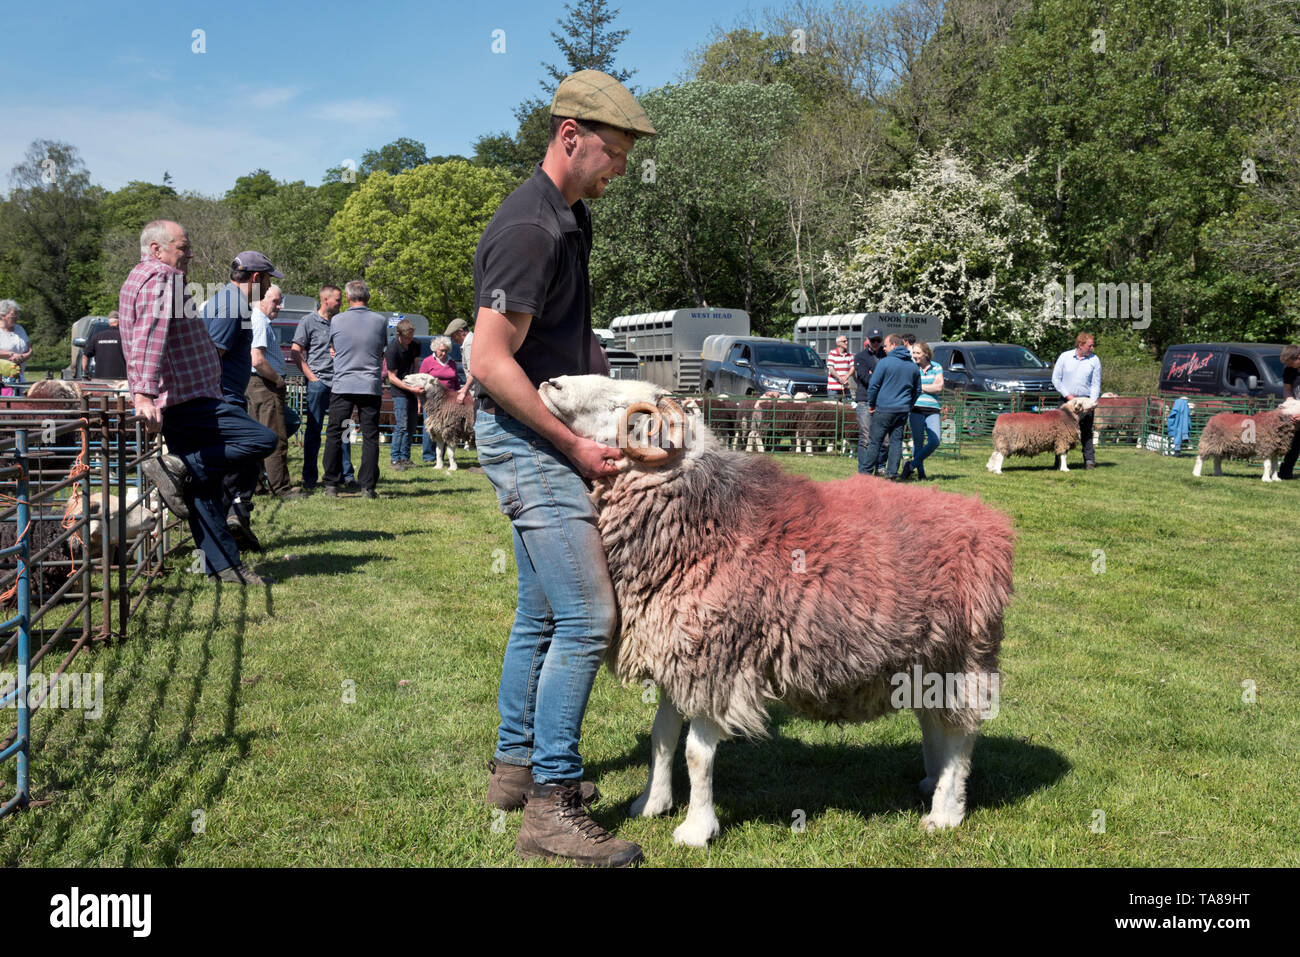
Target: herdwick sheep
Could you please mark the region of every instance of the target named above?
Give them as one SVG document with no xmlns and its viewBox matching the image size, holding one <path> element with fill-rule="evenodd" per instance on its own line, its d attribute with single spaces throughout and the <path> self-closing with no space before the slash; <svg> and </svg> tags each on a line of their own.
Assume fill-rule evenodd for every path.
<svg viewBox="0 0 1300 957">
<path fill-rule="evenodd" d="M 1147 401 L 1144 397 L 1131 397 L 1117 396 L 1111 393 L 1105 393 L 1098 399 L 1094 421 L 1094 444 L 1099 443 L 1103 434 L 1112 434 L 1117 444 L 1121 441 L 1122 436 L 1127 435 L 1140 447 L 1142 443 L 1141 436 Z"/>
<path fill-rule="evenodd" d="M 109 496 L 108 519 L 104 519 L 102 514 L 103 496 L 98 490 L 92 490 L 86 511 L 90 518 L 88 525 L 88 541 L 92 556 L 98 558 L 106 532 L 111 547 L 118 543 L 118 497 L 116 489 L 110 489 Z M 139 487 L 131 486 L 125 490 L 126 510 L 126 542 L 131 542 L 144 531 L 155 527 L 163 508 L 156 490 L 151 490 L 141 499 Z M 78 519 L 83 515 L 81 502 L 80 485 L 75 485 L 64 512 L 66 520 Z"/>
<path fill-rule="evenodd" d="M 1214 460 L 1214 476 L 1222 476 L 1221 460 L 1225 457 L 1248 460 L 1263 460 L 1263 482 L 1281 481 L 1274 463 L 1283 458 L 1289 448 L 1296 428 L 1300 426 L 1296 417 L 1300 416 L 1300 399 L 1292 398 L 1284 401 L 1278 409 L 1253 415 L 1226 412 L 1214 415 L 1206 423 L 1199 440 L 1198 455 L 1193 470 L 1194 477 L 1201 477 L 1204 458 L 1211 455 Z"/>
<path fill-rule="evenodd" d="M 443 469 L 444 450 L 448 464 L 448 471 L 458 470 L 454 452 L 458 444 L 470 442 L 474 434 L 474 409 L 472 404 L 461 404 L 456 401 L 455 393 L 450 392 L 435 377 L 422 373 L 415 373 L 406 376 L 402 381 L 424 391 L 424 426 L 435 446 L 435 469 Z"/>
<path fill-rule="evenodd" d="M 856 403 L 844 401 L 824 400 L 804 404 L 804 418 L 800 421 L 797 441 L 802 440 L 806 445 L 807 454 L 812 455 L 814 442 L 825 445 L 827 453 L 847 454 L 850 444 L 849 425 L 853 425 L 853 444 L 856 445 Z M 836 435 L 840 435 L 838 451 L 836 445 Z"/>
<path fill-rule="evenodd" d="M 540 385 L 545 405 L 576 433 L 625 450 L 617 476 L 596 481 L 591 493 L 620 612 L 620 625 L 606 653 L 606 663 L 624 682 L 655 681 L 661 700 L 653 725 L 649 781 L 631 812 L 642 817 L 663 814 L 672 806 L 671 767 L 683 720 L 691 720 L 685 752 L 691 785 L 689 812 L 673 835 L 676 842 L 701 847 L 720 832 L 712 797 L 713 758 L 719 740 L 764 734 L 766 705 L 777 701 L 800 716 L 829 722 L 868 721 L 902 706 L 915 710 L 922 729 L 925 776 L 920 789 L 934 798 L 922 824 L 928 829 L 956 826 L 965 814 L 965 786 L 977 729 L 987 714 L 967 680 L 953 695 L 918 700 L 914 678 L 932 686 L 938 675 L 999 681 L 997 660 L 1012 583 L 1013 533 L 1009 518 L 974 499 L 865 476 L 820 483 L 786 472 L 769 459 L 726 451 L 708 428 L 651 383 L 569 375 Z"/>
<path fill-rule="evenodd" d="M 1085 397 L 1077 397 L 1066 402 L 1058 409 L 1040 413 L 1023 412 L 1002 414 L 997 417 L 993 432 L 994 450 L 985 468 L 994 474 L 1002 474 L 1001 466 L 1007 455 L 1034 456 L 1046 451 L 1054 451 L 1060 471 L 1069 471 L 1066 461 L 1066 453 L 1081 441 L 1078 421 L 1080 416 L 1095 406 L 1095 402 Z"/>
</svg>

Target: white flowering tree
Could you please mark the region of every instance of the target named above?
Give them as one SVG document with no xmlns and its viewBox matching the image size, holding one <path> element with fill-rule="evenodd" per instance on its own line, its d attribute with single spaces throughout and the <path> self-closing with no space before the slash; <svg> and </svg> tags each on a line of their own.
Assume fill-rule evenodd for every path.
<svg viewBox="0 0 1300 957">
<path fill-rule="evenodd" d="M 1045 229 L 1034 211 L 1015 196 L 1013 180 L 1029 168 L 1030 159 L 1015 164 L 995 163 L 978 176 L 965 160 L 952 154 L 921 152 L 906 175 L 904 187 L 878 194 L 863 203 L 861 228 L 847 255 L 825 254 L 824 262 L 832 306 L 837 312 L 911 312 L 937 315 L 942 319 L 944 338 L 1006 340 L 1036 347 L 1046 339 L 1050 326 L 1064 321 L 1047 315 L 1045 289 L 1059 274 Z"/>
</svg>

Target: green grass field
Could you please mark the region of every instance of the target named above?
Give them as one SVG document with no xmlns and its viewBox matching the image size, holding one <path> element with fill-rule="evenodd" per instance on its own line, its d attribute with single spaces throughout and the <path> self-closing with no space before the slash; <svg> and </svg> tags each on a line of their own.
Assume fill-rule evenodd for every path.
<svg viewBox="0 0 1300 957">
<path fill-rule="evenodd" d="M 1300 554 L 1300 483 L 1261 484 L 1259 468 L 1228 462 L 1226 478 L 1193 480 L 1190 461 L 1103 445 L 1096 471 L 1054 472 L 1050 457 L 1009 460 L 1000 478 L 984 472 L 987 450 L 975 446 L 960 460 L 932 458 L 941 488 L 980 496 L 1011 514 L 1019 531 L 1015 596 L 1007 621 L 1000 708 L 976 746 L 966 822 L 955 832 L 924 834 L 916 783 L 923 775 L 918 724 L 908 713 L 860 726 L 821 726 L 774 710 L 770 740 L 725 742 L 718 751 L 715 791 L 723 833 L 707 852 L 673 847 L 671 833 L 685 811 L 654 820 L 628 820 L 627 806 L 644 785 L 654 697 L 600 673 L 587 714 L 583 742 L 588 772 L 605 793 L 596 817 L 644 846 L 648 866 L 849 865 L 1279 866 L 1300 863 L 1300 812 L 1295 804 L 1300 730 L 1296 556 Z M 180 559 L 132 624 L 128 641 L 81 657 L 75 668 L 105 673 L 104 716 L 41 712 L 35 719 L 34 798 L 51 802 L 0 822 L 0 861 L 7 865 L 295 866 L 304 865 L 512 865 L 520 812 L 504 815 L 481 804 L 496 722 L 495 699 L 501 657 L 513 613 L 514 573 L 508 526 L 483 475 L 463 470 L 452 476 L 426 467 L 384 476 L 380 501 L 322 498 L 258 508 L 253 522 L 268 550 L 259 566 L 283 580 L 269 590 L 211 586 Z M 850 459 L 784 457 L 784 466 L 821 479 L 852 474 Z M 679 806 L 688 792 L 680 749 L 674 779 Z M 12 795 L 13 763 L 6 763 L 4 796 Z"/>
</svg>

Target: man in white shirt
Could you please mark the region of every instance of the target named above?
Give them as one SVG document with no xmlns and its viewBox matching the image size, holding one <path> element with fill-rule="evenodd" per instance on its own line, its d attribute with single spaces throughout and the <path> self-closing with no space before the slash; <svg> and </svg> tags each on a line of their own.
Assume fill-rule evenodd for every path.
<svg viewBox="0 0 1300 957">
<path fill-rule="evenodd" d="M 285 418 L 287 365 L 284 359 L 278 336 L 270 321 L 279 314 L 283 301 L 282 291 L 274 284 L 254 307 L 252 317 L 251 375 L 246 391 L 249 414 L 276 434 L 278 440 L 276 448 L 265 460 L 266 477 L 271 495 L 286 501 L 299 498 L 300 489 L 292 487 L 287 466 L 287 444 Z"/>
<path fill-rule="evenodd" d="M 1095 403 L 1101 394 L 1101 364 L 1099 358 L 1094 354 L 1095 338 L 1090 332 L 1080 332 L 1076 338 L 1076 347 L 1061 354 L 1054 367 L 1052 379 L 1053 386 L 1067 401 L 1076 397 L 1088 397 Z M 1078 423 L 1080 431 L 1085 468 L 1091 470 L 1095 468 L 1095 451 L 1093 442 L 1095 408 L 1081 415 Z"/>
</svg>

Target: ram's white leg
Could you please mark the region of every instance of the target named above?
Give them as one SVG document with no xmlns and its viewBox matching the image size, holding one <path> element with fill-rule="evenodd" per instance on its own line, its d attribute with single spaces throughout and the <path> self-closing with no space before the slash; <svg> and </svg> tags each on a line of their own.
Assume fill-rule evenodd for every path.
<svg viewBox="0 0 1300 957">
<path fill-rule="evenodd" d="M 672 761 L 680 735 L 683 718 L 670 697 L 660 688 L 660 698 L 657 712 L 652 726 L 649 776 L 645 790 L 631 805 L 630 812 L 632 816 L 652 817 L 665 813 L 672 808 Z"/>
<path fill-rule="evenodd" d="M 1222 455 L 1214 455 L 1214 475 L 1217 477 L 1222 477 L 1223 473 L 1221 465 L 1222 459 Z"/>
<path fill-rule="evenodd" d="M 691 719 L 686 748 L 686 757 L 691 786 L 689 809 L 685 821 L 675 829 L 673 835 L 675 843 L 704 848 L 710 839 L 717 836 L 720 829 L 713 806 L 712 789 L 713 761 L 717 745 L 722 736 L 721 728 L 708 717 L 696 717 Z"/>
<path fill-rule="evenodd" d="M 944 725 L 936 716 L 933 722 L 934 757 L 938 764 L 935 787 L 930 813 L 921 822 L 927 831 L 958 826 L 965 815 L 965 790 L 976 733 Z M 923 722 L 923 735 L 929 730 Z"/>
<path fill-rule="evenodd" d="M 919 784 L 920 792 L 927 797 L 932 796 L 935 790 L 940 769 L 941 756 L 939 746 L 941 731 L 937 718 L 932 709 L 918 708 L 915 712 L 922 731 L 922 749 L 926 776 Z"/>
<path fill-rule="evenodd" d="M 1000 465 L 998 452 L 992 452 L 988 461 L 985 469 L 996 474 L 998 472 Z"/>
<path fill-rule="evenodd" d="M 445 444 L 437 439 L 434 440 L 435 458 L 434 470 L 440 470 L 444 468 L 443 459 L 444 451 L 446 447 Z"/>
<path fill-rule="evenodd" d="M 1200 477 L 1202 472 L 1203 462 L 1203 456 L 1198 454 L 1194 466 L 1192 475 L 1195 477 Z"/>
<path fill-rule="evenodd" d="M 456 471 L 458 468 L 455 457 L 455 448 L 454 444 L 447 444 L 444 446 L 448 465 L 448 471 Z"/>
<path fill-rule="evenodd" d="M 1272 458 L 1265 458 L 1263 465 L 1263 474 L 1262 481 L 1267 482 L 1273 481 L 1276 477 L 1275 473 L 1272 470 Z"/>
<path fill-rule="evenodd" d="M 1059 465 L 1059 470 L 1063 472 L 1068 472 L 1069 470 L 1067 462 L 1067 454 L 1059 454 L 1057 458 Z"/>
</svg>

